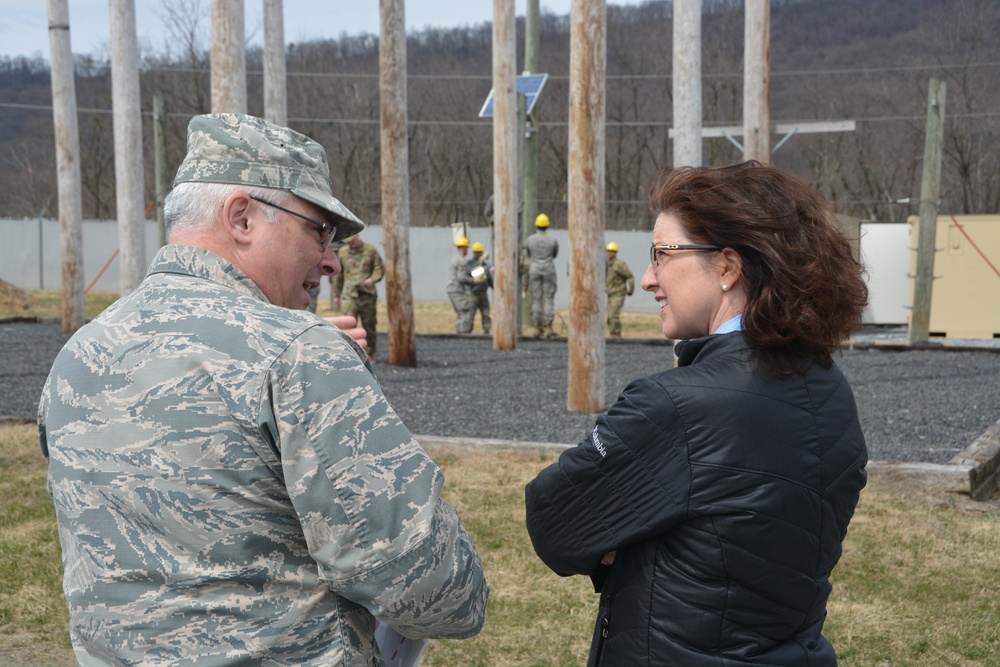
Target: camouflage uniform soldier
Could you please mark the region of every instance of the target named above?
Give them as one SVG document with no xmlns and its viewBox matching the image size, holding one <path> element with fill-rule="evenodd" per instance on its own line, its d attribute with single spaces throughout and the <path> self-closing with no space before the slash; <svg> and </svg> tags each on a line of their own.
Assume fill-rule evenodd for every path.
<svg viewBox="0 0 1000 667">
<path fill-rule="evenodd" d="M 632 296 L 635 285 L 634 277 L 630 269 L 624 261 L 617 259 L 618 245 L 614 242 L 609 242 L 606 247 L 608 263 L 606 273 L 606 291 L 608 296 L 607 307 L 607 323 L 610 336 L 620 338 L 622 329 L 620 317 L 626 296 Z"/>
<path fill-rule="evenodd" d="M 368 346 L 365 351 L 374 359 L 376 347 L 376 333 L 377 319 L 376 315 L 377 297 L 376 285 L 384 276 L 384 269 L 382 259 L 374 246 L 362 242 L 359 236 L 355 235 L 348 240 L 347 244 L 340 248 L 337 254 L 343 269 L 341 273 L 331 278 L 332 289 L 336 302 L 336 308 L 345 314 L 356 317 L 366 331 Z"/>
<path fill-rule="evenodd" d="M 530 262 L 528 273 L 531 314 L 536 331 L 535 337 L 539 339 L 544 333 L 548 338 L 557 335 L 553 329 L 554 309 L 554 297 L 557 285 L 554 260 L 558 253 L 558 242 L 546 233 L 550 223 L 548 216 L 544 213 L 538 215 L 535 222 L 536 232 L 530 235 L 525 242 L 525 249 Z"/>
<path fill-rule="evenodd" d="M 489 288 L 493 287 L 491 268 L 483 258 L 483 254 L 485 249 L 482 243 L 476 242 L 471 247 L 473 257 L 467 261 L 467 268 L 474 282 L 467 287 L 469 303 L 469 332 L 471 333 L 474 324 L 476 312 L 480 312 L 483 334 L 490 334 L 491 324 L 490 304 L 488 293 Z"/>
<path fill-rule="evenodd" d="M 457 253 L 449 263 L 449 281 L 446 287 L 447 293 L 456 313 L 456 333 L 462 334 L 471 333 L 472 327 L 472 307 L 470 297 L 467 288 L 472 285 L 473 281 L 466 256 L 469 248 L 469 240 L 465 237 L 460 237 L 454 243 Z"/>
<path fill-rule="evenodd" d="M 39 406 L 39 444 L 49 460 L 49 487 L 58 520 L 73 648 L 81 665 L 385 665 L 374 639 L 376 616 L 409 637 L 468 637 L 481 628 L 488 592 L 478 556 L 454 509 L 439 498 L 443 476 L 388 404 L 361 349 L 340 329 L 306 311 L 309 289 L 340 268 L 329 241 L 359 232 L 364 225 L 332 195 L 325 152 L 319 144 L 296 132 L 247 116 L 220 114 L 192 118 L 187 153 L 164 206 L 168 238 L 141 285 L 72 336 L 53 364 Z"/>
</svg>

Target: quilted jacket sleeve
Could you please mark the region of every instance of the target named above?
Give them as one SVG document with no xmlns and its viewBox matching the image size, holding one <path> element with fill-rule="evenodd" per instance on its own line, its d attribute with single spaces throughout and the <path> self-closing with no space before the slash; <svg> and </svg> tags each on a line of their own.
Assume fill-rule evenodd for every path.
<svg viewBox="0 0 1000 667">
<path fill-rule="evenodd" d="M 685 517 L 690 483 L 690 475 L 684 431 L 673 402 L 663 387 L 652 378 L 643 378 L 630 384 L 605 416 L 599 417 L 590 435 L 576 446 L 562 453 L 557 463 L 543 470 L 526 488 L 526 525 L 536 553 L 552 570 L 563 575 L 597 575 L 602 556 L 611 551 L 660 535 Z"/>
</svg>

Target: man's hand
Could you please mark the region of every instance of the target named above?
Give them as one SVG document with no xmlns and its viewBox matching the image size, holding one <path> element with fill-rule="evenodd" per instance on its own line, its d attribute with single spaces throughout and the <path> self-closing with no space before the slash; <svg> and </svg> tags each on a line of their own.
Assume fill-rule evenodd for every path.
<svg viewBox="0 0 1000 667">
<path fill-rule="evenodd" d="M 356 327 L 357 321 L 355 317 L 347 315 L 342 316 L 328 317 L 324 319 L 342 330 L 358 342 L 362 348 L 367 348 L 366 329 Z"/>
<path fill-rule="evenodd" d="M 374 283 L 375 284 L 371 278 L 366 278 L 363 282 L 364 285 L 370 289 L 374 287 Z"/>
</svg>

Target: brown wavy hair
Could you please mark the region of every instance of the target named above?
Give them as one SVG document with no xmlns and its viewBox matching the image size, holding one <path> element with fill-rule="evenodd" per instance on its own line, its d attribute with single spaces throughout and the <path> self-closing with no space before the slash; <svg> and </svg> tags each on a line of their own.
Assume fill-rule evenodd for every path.
<svg viewBox="0 0 1000 667">
<path fill-rule="evenodd" d="M 651 182 L 647 199 L 653 215 L 672 214 L 695 242 L 733 248 L 743 261 L 742 279 L 748 302 L 742 316 L 743 332 L 752 349 L 754 360 L 783 378 L 801 370 L 813 359 L 828 369 L 832 363 L 832 355 L 859 326 L 869 296 L 863 269 L 829 203 L 816 191 L 797 178 L 778 169 L 752 161 L 724 167 L 685 167 L 661 170 Z"/>
</svg>

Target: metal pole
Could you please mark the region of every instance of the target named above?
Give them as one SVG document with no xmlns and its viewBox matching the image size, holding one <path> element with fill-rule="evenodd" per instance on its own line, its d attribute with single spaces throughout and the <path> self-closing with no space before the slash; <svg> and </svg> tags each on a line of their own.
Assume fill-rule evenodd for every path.
<svg viewBox="0 0 1000 667">
<path fill-rule="evenodd" d="M 386 290 L 389 325 L 388 335 L 389 365 L 412 367 L 417 365 L 411 277 L 409 261 L 409 190 L 406 67 L 405 0 L 380 0 L 381 35 L 379 45 L 381 129 L 381 189 L 383 236 L 385 247 Z"/>
<path fill-rule="evenodd" d="M 493 45 L 493 77 L 494 99 L 493 134 L 494 160 L 495 272 L 493 345 L 496 350 L 511 350 L 516 348 L 516 293 L 519 283 L 517 269 L 518 260 L 517 207 L 517 112 L 515 67 L 516 57 L 515 15 L 513 0 L 494 0 Z"/>
<path fill-rule="evenodd" d="M 166 140 L 166 113 L 164 99 L 159 95 L 155 95 L 153 99 L 154 158 L 156 200 L 155 205 L 155 212 L 158 230 L 159 248 L 167 244 L 166 237 L 163 210 L 164 202 L 168 189 L 168 184 Z"/>
<path fill-rule="evenodd" d="M 946 94 L 946 83 L 932 78 L 929 84 L 923 167 L 920 198 L 916 264 L 912 310 L 908 335 L 910 343 L 925 342 L 929 339 L 931 303 L 936 245 L 937 223 Z"/>
<path fill-rule="evenodd" d="M 605 282 L 606 256 L 604 249 L 605 206 L 606 6 L 604 0 L 573 0 L 571 6 L 568 186 L 568 222 L 570 237 L 570 303 L 569 316 L 567 406 L 570 411 L 592 413 L 605 409 L 605 358 L 604 321 L 606 306 Z"/>
</svg>

